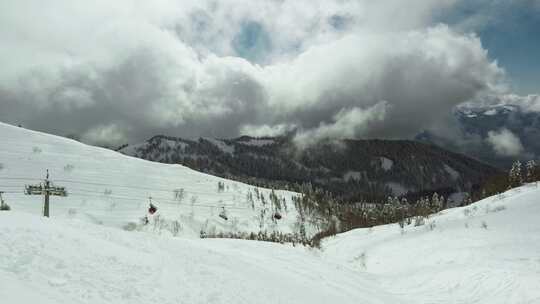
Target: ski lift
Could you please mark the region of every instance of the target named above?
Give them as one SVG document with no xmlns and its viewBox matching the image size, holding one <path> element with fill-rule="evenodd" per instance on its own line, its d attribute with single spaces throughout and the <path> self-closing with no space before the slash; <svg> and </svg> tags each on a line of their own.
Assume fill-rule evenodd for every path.
<svg viewBox="0 0 540 304">
<path fill-rule="evenodd" d="M 157 211 L 157 207 L 151 203 L 150 202 L 150 206 L 148 210 L 148 213 L 152 215 Z"/>
<path fill-rule="evenodd" d="M 282 215 L 278 212 L 275 212 L 273 216 L 274 218 L 274 219 L 278 220 L 282 219 Z"/>
<path fill-rule="evenodd" d="M 222 209 L 220 213 L 219 212 L 219 217 L 223 218 L 224 220 L 228 220 L 227 214 L 225 208 L 226 207 L 222 207 Z"/>
</svg>

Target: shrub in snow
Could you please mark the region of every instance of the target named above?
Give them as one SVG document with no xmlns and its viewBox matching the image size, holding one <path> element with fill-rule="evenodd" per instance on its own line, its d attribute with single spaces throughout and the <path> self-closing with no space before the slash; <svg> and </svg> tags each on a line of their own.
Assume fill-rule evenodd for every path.
<svg viewBox="0 0 540 304">
<path fill-rule="evenodd" d="M 425 224 L 425 220 L 424 217 L 419 216 L 415 218 L 414 226 L 416 227 L 421 226 Z"/>
<path fill-rule="evenodd" d="M 127 224 L 123 226 L 123 229 L 127 231 L 133 231 L 137 229 L 137 224 L 133 222 L 131 222 L 127 223 Z"/>
<path fill-rule="evenodd" d="M 174 192 L 174 199 L 180 203 L 181 203 L 185 196 L 185 192 L 183 188 L 179 188 L 181 189 L 175 189 Z"/>
<path fill-rule="evenodd" d="M 339 231 L 338 230 L 338 225 L 335 219 L 334 221 L 331 221 L 328 227 L 322 231 L 316 234 L 312 237 L 311 242 L 313 247 L 320 248 L 321 242 L 323 238 L 336 235 Z M 299 235 L 301 239 L 306 239 L 305 230 L 301 231 Z"/>
<path fill-rule="evenodd" d="M 34 146 L 32 149 L 33 153 L 37 153 L 35 154 L 40 153 L 43 151 L 38 147 Z"/>
<path fill-rule="evenodd" d="M 493 208 L 489 208 L 491 207 L 488 205 L 486 205 L 485 208 L 485 212 L 486 214 L 492 212 L 497 212 L 502 211 L 506 209 L 506 207 L 501 205 L 502 206 L 497 206 Z"/>
<path fill-rule="evenodd" d="M 7 211 L 11 210 L 10 206 L 7 204 L 3 202 L 0 205 L 0 211 Z"/>
<path fill-rule="evenodd" d="M 4 167 L 4 166 L 1 162 L 0 164 L 0 169 L 1 171 Z"/>
<path fill-rule="evenodd" d="M 246 196 L 246 200 L 251 206 L 252 210 L 256 209 L 255 208 L 255 205 L 252 193 L 249 189 L 248 192 Z"/>
<path fill-rule="evenodd" d="M 179 233 L 182 229 L 181 225 L 179 221 L 175 220 L 176 221 L 171 222 L 170 226 L 170 230 L 173 236 L 178 236 Z"/>
<path fill-rule="evenodd" d="M 223 238 L 238 239 L 260 241 L 280 243 L 281 244 L 289 243 L 293 245 L 300 244 L 306 246 L 317 247 L 313 240 L 309 240 L 303 239 L 297 234 L 285 233 L 274 231 L 269 234 L 266 230 L 257 232 L 259 233 L 250 232 L 252 233 L 242 232 L 219 232 L 207 233 L 204 229 L 200 229 L 200 238 Z"/>
<path fill-rule="evenodd" d="M 367 257 L 365 252 L 363 252 L 360 256 L 361 265 L 365 268 L 367 268 L 366 263 Z"/>
<path fill-rule="evenodd" d="M 160 214 L 157 214 L 153 216 L 153 228 L 155 232 L 161 233 L 164 227 L 165 229 L 166 222 L 161 216 Z"/>
<path fill-rule="evenodd" d="M 72 172 L 74 170 L 75 166 L 71 164 L 66 164 L 68 165 L 64 166 L 64 168 L 63 168 L 65 172 Z"/>
<path fill-rule="evenodd" d="M 489 228 L 488 227 L 486 222 L 484 220 L 481 224 L 481 227 L 485 229 Z"/>
<path fill-rule="evenodd" d="M 77 210 L 74 208 L 70 208 L 69 207 L 68 212 L 69 217 L 75 217 L 77 213 Z"/>
<path fill-rule="evenodd" d="M 0 211 L 9 211 L 11 209 L 9 205 L 6 203 L 4 201 L 1 195 L 3 194 L 0 191 Z"/>
<path fill-rule="evenodd" d="M 355 257 L 354 260 L 359 262 L 362 267 L 362 268 L 366 269 L 367 267 L 366 261 L 367 257 L 365 252 L 362 252 L 360 255 Z"/>
<path fill-rule="evenodd" d="M 218 182 L 217 187 L 218 185 L 217 189 L 218 193 L 220 193 L 224 191 L 225 189 L 225 183 L 223 182 Z"/>
<path fill-rule="evenodd" d="M 498 206 L 496 207 L 492 209 L 491 208 L 491 212 L 497 212 L 501 211 L 506 210 L 506 207 L 504 206 Z"/>
</svg>

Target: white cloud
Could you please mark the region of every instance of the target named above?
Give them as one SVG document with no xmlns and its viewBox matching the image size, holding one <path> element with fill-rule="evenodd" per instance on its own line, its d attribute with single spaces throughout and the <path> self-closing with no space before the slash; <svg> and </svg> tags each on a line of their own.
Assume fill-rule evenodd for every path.
<svg viewBox="0 0 540 304">
<path fill-rule="evenodd" d="M 269 125 L 263 124 L 265 125 L 245 125 L 240 128 L 240 134 L 245 135 L 256 137 L 263 137 L 268 136 L 273 137 L 282 135 L 292 131 L 296 129 L 295 125 L 282 124 L 274 125 Z"/>
<path fill-rule="evenodd" d="M 383 101 L 367 109 L 356 108 L 348 109 L 343 109 L 334 116 L 332 123 L 322 123 L 316 128 L 301 132 L 295 136 L 294 140 L 298 145 L 300 147 L 306 147 L 322 140 L 333 139 L 348 139 L 363 134 L 368 134 L 370 128 L 374 122 L 379 122 L 384 121 L 389 106 L 387 102 Z"/>
<path fill-rule="evenodd" d="M 0 119 L 44 130 L 71 129 L 72 133 L 91 134 L 102 126 L 121 125 L 125 136 L 132 141 L 158 133 L 186 136 L 238 136 L 243 132 L 276 134 L 286 132 L 293 126 L 317 138 L 333 136 L 402 138 L 412 136 L 422 130 L 449 130 L 442 127 L 454 106 L 486 92 L 494 91 L 503 85 L 503 70 L 490 60 L 479 39 L 434 22 L 433 16 L 461 1 L 457 0 L 382 1 L 294 0 L 274 1 L 252 0 L 212 1 L 110 1 L 98 0 L 87 4 L 64 0 L 50 1 L 45 8 L 39 1 L 26 0 L 0 4 L 0 101 L 4 110 L 0 114 Z M 349 110 L 361 116 L 363 121 L 369 121 L 369 128 L 357 127 L 364 124 L 344 115 Z M 378 111 L 369 111 L 382 100 L 386 101 L 387 109 L 382 117 Z M 94 136 L 83 136 L 90 141 Z"/>
<path fill-rule="evenodd" d="M 122 129 L 118 126 L 114 124 L 104 125 L 95 127 L 89 130 L 83 135 L 81 139 L 86 142 L 97 145 L 114 147 L 126 142 L 126 137 Z"/>
<path fill-rule="evenodd" d="M 524 152 L 524 148 L 519 138 L 505 127 L 497 131 L 492 131 L 488 132 L 487 140 L 497 154 L 503 156 L 520 156 Z"/>
</svg>

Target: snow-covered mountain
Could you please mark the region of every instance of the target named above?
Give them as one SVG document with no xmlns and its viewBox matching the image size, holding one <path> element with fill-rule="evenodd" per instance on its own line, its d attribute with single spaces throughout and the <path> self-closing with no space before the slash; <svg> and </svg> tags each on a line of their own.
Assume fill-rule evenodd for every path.
<svg viewBox="0 0 540 304">
<path fill-rule="evenodd" d="M 245 136 L 233 139 L 223 139 L 201 138 L 194 140 L 163 136 L 156 136 L 143 143 L 124 146 L 119 151 L 125 154 L 153 161 L 167 163 L 180 163 L 197 170 L 252 183 L 290 187 L 304 183 L 310 183 L 333 194 L 337 198 L 350 202 L 365 200 L 376 202 L 386 201 L 387 197 L 391 195 L 399 196 L 406 195 L 411 199 L 437 192 L 447 197 L 453 193 L 468 191 L 481 185 L 485 180 L 498 172 L 495 168 L 460 154 L 450 152 L 435 146 L 407 140 L 347 140 L 324 142 L 299 150 L 290 137 L 272 137 L 256 138 Z"/>
<path fill-rule="evenodd" d="M 161 220 L 154 230 L 172 231 L 185 236 L 199 237 L 201 230 L 210 234 L 221 232 L 237 232 L 256 233 L 260 231 L 290 233 L 297 229 L 297 213 L 292 199 L 297 193 L 276 190 L 272 196 L 272 190 L 259 188 L 201 173 L 180 165 L 159 164 L 131 157 L 106 149 L 86 145 L 73 140 L 32 131 L 0 123 L 0 191 L 4 192 L 3 197 L 13 210 L 41 214 L 43 206 L 43 196 L 24 195 L 25 185 L 42 184 L 48 169 L 53 185 L 67 187 L 68 197 L 50 197 L 51 218 L 70 218 L 109 226 L 138 229 L 142 217 L 146 216 L 150 201 L 157 206 Z M 278 220 L 273 217 L 277 212 L 282 217 Z M 308 232 L 317 230 L 307 227 Z M 227 219 L 220 217 L 224 212 Z"/>
</svg>

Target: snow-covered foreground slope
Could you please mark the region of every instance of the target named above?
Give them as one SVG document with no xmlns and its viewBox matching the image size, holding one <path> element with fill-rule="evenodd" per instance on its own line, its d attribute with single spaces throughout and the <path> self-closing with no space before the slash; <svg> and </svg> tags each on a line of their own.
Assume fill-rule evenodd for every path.
<svg viewBox="0 0 540 304">
<path fill-rule="evenodd" d="M 425 225 L 417 227 L 407 226 L 402 233 L 398 224 L 355 230 L 324 241 L 324 256 L 328 259 L 372 275 L 380 283 L 380 287 L 401 297 L 404 303 L 540 303 L 540 189 L 534 183 L 523 187 L 511 190 L 502 195 L 491 197 L 466 207 L 446 210 L 426 221 Z"/>
<path fill-rule="evenodd" d="M 45 177 L 48 168 L 51 179 L 56 186 L 66 186 L 69 197 L 51 197 L 51 218 L 74 218 L 110 226 L 123 227 L 130 222 L 137 223 L 146 215 L 150 197 L 161 215 L 170 224 L 174 221 L 178 221 L 181 235 L 198 237 L 201 229 L 209 233 L 214 231 L 239 232 L 280 231 L 286 233 L 292 233 L 297 216 L 291 197 L 298 194 L 285 191 L 276 191 L 277 196 L 286 201 L 282 203 L 281 220 L 273 221 L 271 216 L 275 213 L 270 202 L 270 190 L 259 188 L 261 195 L 256 195 L 255 187 L 201 173 L 179 165 L 170 165 L 151 162 L 130 157 L 105 149 L 90 146 L 65 138 L 28 130 L 0 123 L 0 190 L 5 192 L 4 197 L 13 210 L 41 214 L 43 206 L 43 198 L 39 196 L 28 196 L 23 194 L 24 186 L 28 184 L 39 184 Z M 183 190 L 182 200 L 175 199 L 175 190 Z M 218 217 L 224 207 L 228 220 Z M 218 182 L 224 183 L 224 191 L 218 191 Z M 248 194 L 253 198 L 253 204 L 248 198 Z M 265 209 L 263 219 L 260 212 Z"/>
<path fill-rule="evenodd" d="M 3 303 L 212 303 L 491 303 L 540 303 L 540 194 L 540 188 L 525 187 L 508 192 L 505 199 L 491 198 L 465 208 L 454 209 L 432 217 L 424 226 L 406 228 L 403 235 L 396 224 L 352 231 L 324 241 L 324 251 L 263 242 L 215 239 L 193 239 L 143 232 L 132 232 L 73 219 L 46 218 L 22 212 L 0 212 L 0 298 Z"/>
<path fill-rule="evenodd" d="M 254 211 L 246 197 L 252 187 L 199 173 L 183 167 L 151 163 L 61 138 L 0 124 L 0 190 L 13 210 L 0 213 L 0 303 L 310 303 L 540 303 L 540 187 L 528 185 L 465 207 L 448 210 L 432 216 L 420 227 L 407 226 L 402 231 L 397 224 L 354 230 L 323 241 L 323 251 L 301 247 L 249 241 L 193 238 L 203 226 L 226 231 L 259 231 L 261 222 L 257 219 L 263 206 L 256 198 Z M 154 197 L 162 215 L 183 224 L 178 238 L 148 229 L 141 231 L 126 231 L 119 228 L 145 214 L 149 195 Z M 39 182 L 47 168 L 51 171 L 53 181 L 68 188 L 70 195 L 66 198 L 52 197 L 50 218 L 41 218 L 42 197 L 22 195 L 23 184 Z M 267 219 L 262 229 L 293 231 L 296 214 L 291 199 L 294 193 L 278 192 L 289 204 L 288 212 L 283 212 L 284 219 L 274 224 Z M 186 196 L 181 202 L 175 201 L 173 189 L 183 188 Z M 229 221 L 217 217 L 222 204 L 229 210 Z M 226 183 L 225 192 L 217 192 L 217 181 Z M 268 199 L 269 190 L 261 190 Z M 191 197 L 196 197 L 192 208 Z"/>
<path fill-rule="evenodd" d="M 108 303 L 279 303 L 397 303 L 396 298 L 378 288 L 366 275 L 331 262 L 326 262 L 304 248 L 263 242 L 211 239 L 190 239 L 161 236 L 146 232 L 130 232 L 119 229 L 74 220 L 50 219 L 17 212 L 0 212 L 0 302 L 4 304 L 38 303 L 43 304 Z"/>
</svg>

